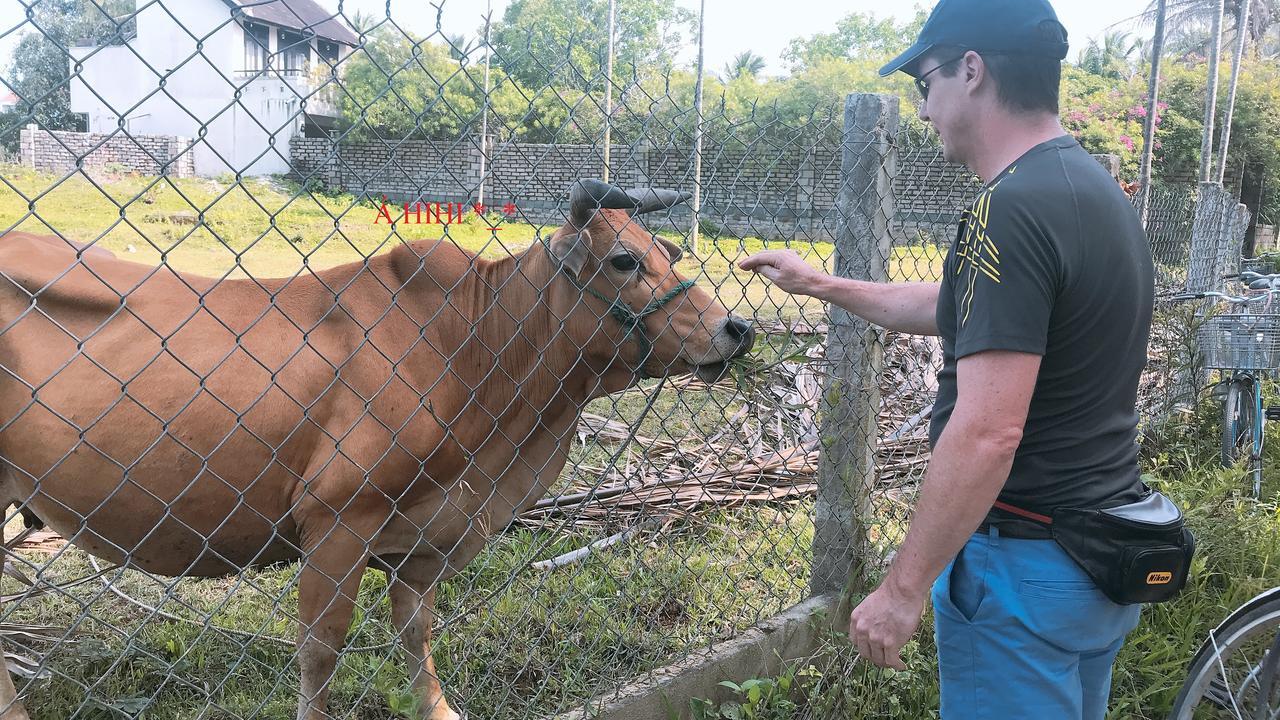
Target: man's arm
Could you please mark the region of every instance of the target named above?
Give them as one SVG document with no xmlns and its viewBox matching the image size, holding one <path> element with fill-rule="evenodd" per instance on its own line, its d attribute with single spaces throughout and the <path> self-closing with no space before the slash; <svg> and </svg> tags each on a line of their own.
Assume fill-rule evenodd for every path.
<svg viewBox="0 0 1280 720">
<path fill-rule="evenodd" d="M 916 631 L 931 584 L 957 554 L 991 508 L 1007 478 L 1022 434 L 1041 361 L 1040 355 L 1007 351 L 986 351 L 962 358 L 957 364 L 957 404 L 934 450 L 909 530 L 885 581 L 851 613 L 850 636 L 861 654 L 878 666 L 903 668 L 899 651 Z"/>
<path fill-rule="evenodd" d="M 794 252 L 774 250 L 758 253 L 740 262 L 740 268 L 754 271 L 773 281 L 779 288 L 789 293 L 807 295 L 838 306 L 874 324 L 893 331 L 921 335 L 938 336 L 935 314 L 940 283 L 874 283 L 830 276 L 813 268 Z"/>
</svg>

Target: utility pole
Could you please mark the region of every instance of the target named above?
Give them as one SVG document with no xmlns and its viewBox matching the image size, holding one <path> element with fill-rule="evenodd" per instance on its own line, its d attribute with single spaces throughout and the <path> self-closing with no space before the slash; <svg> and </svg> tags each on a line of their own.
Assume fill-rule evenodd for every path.
<svg viewBox="0 0 1280 720">
<path fill-rule="evenodd" d="M 604 129 L 603 180 L 609 183 L 610 173 L 612 104 L 613 98 L 613 76 L 615 45 L 615 0 L 609 0 L 608 7 L 608 15 L 606 77 L 605 81 L 606 87 Z"/>
<path fill-rule="evenodd" d="M 701 206 L 701 176 L 703 133 L 703 95 L 705 0 L 701 0 L 698 30 L 698 44 L 697 71 L 695 89 L 695 102 L 696 112 L 695 117 L 694 142 L 693 195 L 691 209 L 692 222 L 691 233 L 691 248 L 695 254 L 699 254 L 699 222 Z"/>
<path fill-rule="evenodd" d="M 484 33 L 485 59 L 484 82 L 484 93 L 482 113 L 482 126 L 480 144 L 480 178 L 477 201 L 480 206 L 484 206 L 485 190 L 486 166 L 489 149 L 487 141 L 487 125 L 490 94 L 490 59 L 491 55 L 490 38 L 491 8 L 491 0 L 487 0 Z"/>
<path fill-rule="evenodd" d="M 1144 143 L 1140 169 L 1140 183 L 1141 201 L 1140 215 L 1145 226 L 1151 193 L 1151 181 L 1157 109 L 1161 59 L 1165 37 L 1166 0 L 1158 0 L 1155 30 L 1153 41 L 1146 123 L 1144 127 Z"/>
</svg>

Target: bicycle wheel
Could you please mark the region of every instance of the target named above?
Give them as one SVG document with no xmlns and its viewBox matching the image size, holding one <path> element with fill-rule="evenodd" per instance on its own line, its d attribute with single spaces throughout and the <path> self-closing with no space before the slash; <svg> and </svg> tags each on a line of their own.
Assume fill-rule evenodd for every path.
<svg viewBox="0 0 1280 720">
<path fill-rule="evenodd" d="M 1220 719 L 1247 720 L 1280 718 L 1280 627 L 1280 590 L 1271 590 L 1243 606 L 1211 633 L 1209 638 L 1193 659 L 1188 676 L 1181 689 L 1170 714 L 1170 720 L 1213 720 Z"/>
<path fill-rule="evenodd" d="M 1234 378 L 1227 383 L 1223 404 L 1221 460 L 1224 467 L 1233 467 L 1241 456 L 1250 457 L 1253 451 L 1253 436 L 1255 404 L 1255 385 L 1252 379 Z"/>
</svg>

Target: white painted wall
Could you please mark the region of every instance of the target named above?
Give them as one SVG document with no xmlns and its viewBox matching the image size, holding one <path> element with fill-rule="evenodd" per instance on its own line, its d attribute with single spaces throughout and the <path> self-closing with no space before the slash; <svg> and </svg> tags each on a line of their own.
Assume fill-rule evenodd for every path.
<svg viewBox="0 0 1280 720">
<path fill-rule="evenodd" d="M 79 76 L 72 79 L 72 111 L 89 113 L 89 132 L 110 132 L 121 127 L 131 133 L 175 135 L 199 141 L 194 149 L 196 174 L 209 176 L 238 171 L 250 175 L 287 172 L 289 140 L 303 128 L 298 94 L 307 94 L 304 82 L 295 93 L 288 83 L 303 83 L 302 78 L 263 75 L 252 79 L 244 75 L 244 33 L 222 0 L 187 0 L 181 3 L 150 4 L 138 15 L 138 35 L 128 46 L 72 49 L 74 74 L 76 61 L 82 66 Z M 277 35 L 272 27 L 271 50 L 276 51 Z"/>
</svg>

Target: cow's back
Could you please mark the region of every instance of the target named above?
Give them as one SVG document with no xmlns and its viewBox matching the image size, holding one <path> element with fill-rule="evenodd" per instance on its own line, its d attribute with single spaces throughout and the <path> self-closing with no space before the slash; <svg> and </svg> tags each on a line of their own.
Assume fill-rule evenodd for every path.
<svg viewBox="0 0 1280 720">
<path fill-rule="evenodd" d="M 320 318 L 287 317 L 269 296 L 280 289 L 248 281 L 220 282 L 96 255 L 80 256 L 59 244 L 11 235 L 0 241 L 0 366 L 0 451 L 11 467 L 11 494 L 26 500 L 47 523 L 92 551 L 117 560 L 127 555 L 146 568 L 162 573 L 216 574 L 244 564 L 269 562 L 295 556 L 295 528 L 289 512 L 320 435 L 315 421 L 324 419 L 333 363 L 350 358 L 337 333 Z"/>
</svg>

